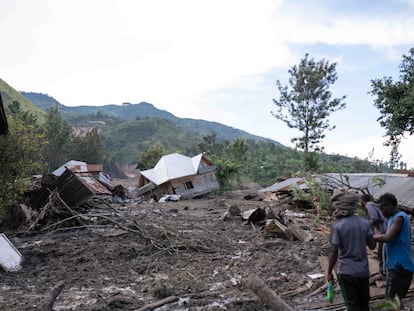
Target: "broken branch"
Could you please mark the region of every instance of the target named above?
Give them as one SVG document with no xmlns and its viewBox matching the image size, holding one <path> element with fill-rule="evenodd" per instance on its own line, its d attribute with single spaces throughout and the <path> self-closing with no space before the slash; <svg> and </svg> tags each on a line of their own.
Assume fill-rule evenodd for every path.
<svg viewBox="0 0 414 311">
<path fill-rule="evenodd" d="M 262 280 L 257 277 L 249 277 L 248 284 L 249 289 L 253 291 L 261 300 L 265 304 L 273 310 L 276 311 L 293 311 L 293 309 L 287 304 L 272 290 L 267 286 L 265 284 Z"/>
</svg>

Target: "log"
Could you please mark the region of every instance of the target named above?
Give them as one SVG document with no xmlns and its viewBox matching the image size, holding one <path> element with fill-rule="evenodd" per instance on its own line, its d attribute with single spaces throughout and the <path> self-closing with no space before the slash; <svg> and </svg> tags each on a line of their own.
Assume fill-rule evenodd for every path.
<svg viewBox="0 0 414 311">
<path fill-rule="evenodd" d="M 154 309 L 162 306 L 168 304 L 178 301 L 180 299 L 176 296 L 171 296 L 167 297 L 158 301 L 145 305 L 142 307 L 138 309 L 133 310 L 135 311 L 143 311 L 152 310 Z"/>
<path fill-rule="evenodd" d="M 272 310 L 277 311 L 293 311 L 293 309 L 287 304 L 272 290 L 260 279 L 257 277 L 253 276 L 248 279 L 248 284 L 249 289 L 253 291 L 260 299 L 260 300 Z"/>
</svg>

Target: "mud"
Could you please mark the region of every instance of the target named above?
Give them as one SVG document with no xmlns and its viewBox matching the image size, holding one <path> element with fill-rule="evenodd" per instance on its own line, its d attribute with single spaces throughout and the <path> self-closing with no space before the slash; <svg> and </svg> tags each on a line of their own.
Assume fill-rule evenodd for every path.
<svg viewBox="0 0 414 311">
<path fill-rule="evenodd" d="M 326 303 L 325 292 L 306 298 L 310 293 L 325 284 L 323 278 L 312 282 L 312 286 L 307 291 L 294 295 L 288 295 L 292 291 L 304 287 L 312 281 L 307 274 L 322 272 L 317 258 L 328 253 L 328 234 L 316 230 L 311 218 L 302 219 L 303 227 L 311 232 L 314 239 L 308 242 L 290 241 L 275 237 L 265 237 L 260 227 L 253 226 L 241 220 L 221 220 L 228 207 L 222 202 L 237 205 L 242 211 L 270 205 L 266 202 L 243 199 L 245 192 L 237 192 L 227 195 L 174 203 L 144 203 L 112 204 L 121 216 L 140 228 L 139 233 L 122 230 L 108 223 L 107 227 L 48 232 L 29 236 L 21 236 L 17 246 L 25 259 L 22 270 L 12 273 L 0 272 L 0 310 L 46 310 L 54 288 L 63 282 L 64 287 L 54 302 L 53 310 L 133 310 L 171 295 L 179 297 L 178 301 L 161 307 L 156 310 L 268 310 L 247 287 L 246 281 L 249 276 L 258 276 L 297 310 L 305 310 L 308 305 Z M 8 232 L 8 237 L 14 237 L 16 233 Z M 273 204 L 274 211 L 279 208 Z"/>
</svg>

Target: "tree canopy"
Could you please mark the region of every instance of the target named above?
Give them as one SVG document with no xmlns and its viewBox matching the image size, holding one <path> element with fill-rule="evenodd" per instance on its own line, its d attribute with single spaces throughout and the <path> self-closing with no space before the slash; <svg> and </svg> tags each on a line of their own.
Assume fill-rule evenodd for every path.
<svg viewBox="0 0 414 311">
<path fill-rule="evenodd" d="M 157 144 L 151 145 L 146 151 L 142 152 L 139 158 L 138 163 L 136 168 L 142 170 L 150 169 L 154 167 L 161 158 L 161 157 L 165 155 L 166 153 L 164 146 L 160 143 L 155 143 Z"/>
<path fill-rule="evenodd" d="M 9 107 L 11 113 L 8 118 L 9 126 L 9 131 L 7 135 L 0 135 L 0 214 L 4 212 L 6 207 L 14 202 L 27 188 L 26 179 L 33 174 L 41 172 L 44 168 L 44 163 L 42 158 L 44 143 L 45 143 L 43 135 L 39 130 L 36 123 L 36 118 L 31 114 L 22 112 L 18 102 L 13 102 Z"/>
<path fill-rule="evenodd" d="M 389 138 L 385 144 L 392 147 L 391 154 L 391 163 L 396 165 L 400 158 L 398 150 L 399 145 L 405 133 L 412 135 L 414 132 L 414 48 L 411 48 L 408 55 L 403 55 L 401 64 L 399 65 L 400 73 L 399 80 L 395 81 L 390 77 L 384 77 L 380 79 L 371 80 L 372 89 L 371 94 L 376 96 L 374 103 L 382 115 L 378 118 L 380 125 L 386 129 L 386 136 Z"/>
<path fill-rule="evenodd" d="M 338 98 L 332 98 L 332 94 L 329 89 L 332 84 L 337 80 L 336 63 L 331 64 L 325 60 L 316 61 L 307 54 L 305 54 L 305 58 L 301 59 L 298 65 L 294 65 L 288 72 L 290 76 L 288 85 L 283 86 L 279 79 L 276 83 L 279 93 L 279 99 L 272 99 L 277 108 L 272 114 L 278 119 L 286 123 L 289 128 L 294 128 L 302 132 L 302 136 L 293 138 L 291 142 L 295 142 L 297 147 L 304 151 L 304 170 L 308 171 L 316 168 L 315 155 L 310 153 L 320 150 L 320 146 L 316 145 L 325 137 L 324 131 L 335 129 L 335 126 L 331 126 L 328 118 L 331 113 L 343 108 L 347 105 L 343 102 L 346 96 Z"/>
</svg>

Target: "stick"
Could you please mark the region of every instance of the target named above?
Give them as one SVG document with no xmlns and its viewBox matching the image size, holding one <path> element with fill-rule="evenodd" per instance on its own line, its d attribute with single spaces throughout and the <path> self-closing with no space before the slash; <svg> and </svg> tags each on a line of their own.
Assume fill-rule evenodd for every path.
<svg viewBox="0 0 414 311">
<path fill-rule="evenodd" d="M 170 296 L 155 302 L 145 305 L 142 307 L 138 309 L 133 310 L 136 311 L 143 311 L 152 310 L 161 306 L 175 302 L 179 300 L 180 299 L 176 296 Z"/>
<path fill-rule="evenodd" d="M 55 195 L 58 199 L 69 212 L 74 216 L 79 215 L 76 211 L 75 211 L 68 205 L 66 203 L 61 197 L 58 191 L 57 193 L 56 191 Z M 76 221 L 82 226 L 86 226 L 86 224 L 79 218 L 75 218 Z"/>
<path fill-rule="evenodd" d="M 46 309 L 47 311 L 51 311 L 53 310 L 53 306 L 58 296 L 62 291 L 64 289 L 65 285 L 63 282 L 60 282 L 54 287 L 51 293 L 51 297 Z"/>
<path fill-rule="evenodd" d="M 247 286 L 252 290 L 261 300 L 264 304 L 268 306 L 271 310 L 278 311 L 293 311 L 293 309 L 287 304 L 273 291 L 267 286 L 265 284 L 262 280 L 254 276 L 249 278 Z"/>
</svg>

